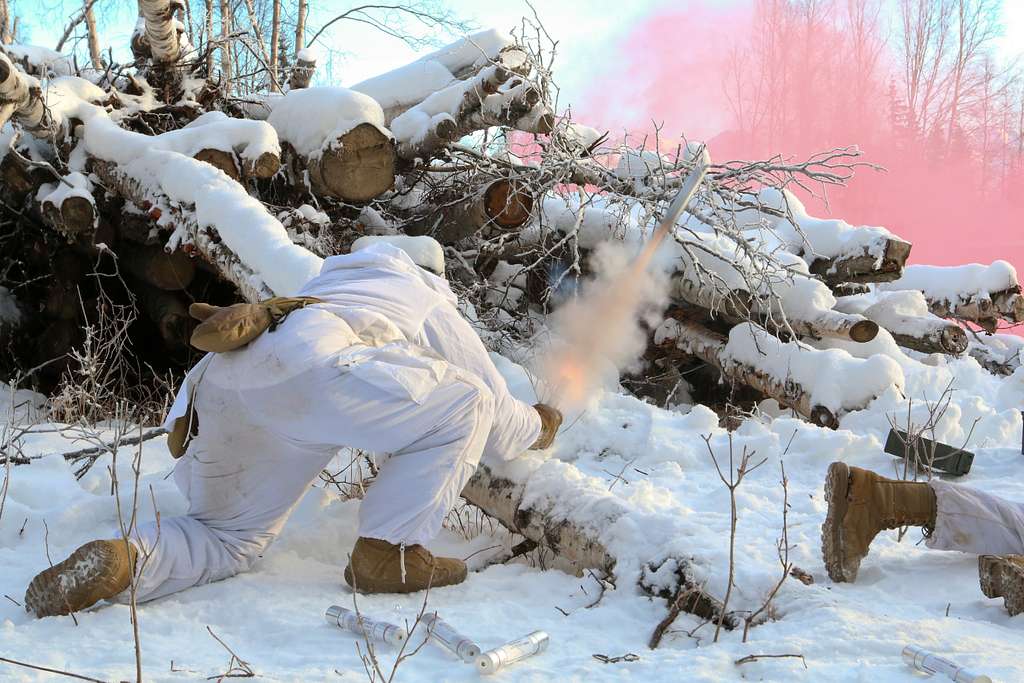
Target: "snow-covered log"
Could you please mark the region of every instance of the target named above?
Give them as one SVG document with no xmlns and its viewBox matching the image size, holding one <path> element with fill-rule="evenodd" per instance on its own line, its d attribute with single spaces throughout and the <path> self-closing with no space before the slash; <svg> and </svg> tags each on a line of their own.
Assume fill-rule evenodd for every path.
<svg viewBox="0 0 1024 683">
<path fill-rule="evenodd" d="M 421 215 L 405 226 L 405 233 L 412 235 L 430 235 L 443 244 L 450 244 L 470 236 L 486 228 L 492 228 L 501 232 L 513 231 L 522 227 L 530 220 L 534 202 L 533 196 L 526 184 L 505 178 L 499 178 L 488 183 L 475 193 L 459 197 L 451 202 L 436 207 L 428 213 Z"/>
<path fill-rule="evenodd" d="M 922 294 L 916 291 L 902 291 L 861 294 L 838 299 L 836 308 L 840 310 L 861 315 L 875 322 L 890 333 L 898 345 L 925 353 L 961 354 L 967 349 L 968 341 L 965 331 L 958 325 L 931 313 L 927 302 Z"/>
<path fill-rule="evenodd" d="M 735 322 L 749 318 L 754 306 L 754 299 L 748 290 L 737 286 L 726 289 L 712 286 L 692 272 L 681 270 L 671 274 L 671 294 L 674 300 L 683 301 L 708 311 L 712 318 L 721 317 L 730 322 Z"/>
<path fill-rule="evenodd" d="M 394 119 L 390 124 L 398 142 L 398 155 L 404 159 L 427 158 L 434 152 L 445 145 L 472 133 L 493 126 L 503 126 L 528 132 L 549 133 L 553 124 L 549 113 L 541 102 L 541 92 L 524 81 L 517 79 L 501 84 L 491 93 L 487 93 L 502 67 L 489 66 L 473 79 L 462 81 L 434 94 Z"/>
<path fill-rule="evenodd" d="M 818 275 L 829 284 L 886 282 L 899 279 L 911 249 L 912 244 L 894 237 L 881 239 L 872 246 L 864 247 L 860 253 L 833 258 L 810 258 L 809 268 L 811 273 Z"/>
<path fill-rule="evenodd" d="M 871 342 L 877 335 L 880 325 L 862 315 L 844 313 L 839 311 L 828 310 L 820 312 L 816 315 L 802 318 L 791 318 L 787 321 L 792 330 L 799 335 L 814 338 L 831 338 L 844 339 L 860 343 Z"/>
<path fill-rule="evenodd" d="M 172 64 L 178 61 L 181 53 L 178 32 L 178 23 L 174 16 L 183 6 L 180 0 L 138 0 L 139 10 L 144 22 L 144 28 L 145 40 L 149 48 L 149 52 L 154 62 L 164 65 Z"/>
<path fill-rule="evenodd" d="M 669 556 L 654 536 L 646 547 L 647 557 L 619 557 L 608 542 L 621 534 L 617 527 L 637 532 L 630 508 L 608 491 L 606 486 L 596 487 L 570 464 L 551 459 L 539 466 L 534 461 L 522 462 L 518 461 L 481 463 L 461 493 L 463 497 L 497 520 L 506 528 L 552 551 L 580 575 L 586 568 L 612 577 L 620 565 L 640 567 L 639 588 L 650 595 L 671 598 L 681 590 L 693 590 L 701 598 L 688 603 L 684 609 L 704 618 L 718 620 L 723 608 L 719 600 L 699 590 L 699 583 L 693 578 L 688 557 Z M 557 482 L 558 497 L 532 494 L 533 485 L 550 489 L 552 482 Z M 725 615 L 726 628 L 734 627 L 733 617 Z M 670 567 L 672 576 L 664 576 Z"/>
<path fill-rule="evenodd" d="M 115 190 L 118 194 L 149 213 L 154 220 L 172 221 L 178 230 L 190 236 L 190 247 L 216 267 L 219 273 L 238 288 L 239 293 L 246 301 L 255 302 L 272 297 L 274 293 L 254 270 L 247 265 L 213 233 L 201 227 L 194 213 L 186 207 L 178 206 L 168 198 L 110 162 L 99 160 L 93 163 L 93 170 L 105 185 Z M 165 217 L 165 211 L 171 215 Z"/>
<path fill-rule="evenodd" d="M 940 317 L 957 319 L 976 323 L 990 333 L 995 331 L 1001 319 L 1015 323 L 1024 322 L 1024 301 L 1015 268 L 1005 261 L 998 260 L 987 266 L 976 264 L 948 267 L 920 265 L 909 266 L 898 280 L 879 287 L 886 291 L 916 290 L 923 293 L 931 312 Z"/>
<path fill-rule="evenodd" d="M 4 53 L 0 50 L 0 126 L 13 116 L 26 130 L 37 136 L 45 137 L 56 133 L 56 127 L 43 100 L 38 84 L 30 77 L 22 73 L 9 59 Z"/>
<path fill-rule="evenodd" d="M 719 317 L 735 325 L 756 316 L 763 323 L 781 330 L 788 328 L 798 335 L 816 338 L 837 338 L 861 343 L 870 342 L 877 334 L 879 325 L 861 315 L 851 314 L 829 309 L 815 310 L 794 310 L 776 318 L 762 314 L 761 308 L 748 292 L 742 289 L 734 288 L 723 291 L 698 281 L 685 273 L 677 272 L 672 275 L 673 297 L 707 310 L 712 318 Z"/>
<path fill-rule="evenodd" d="M 854 227 L 842 220 L 817 218 L 810 215 L 801 201 L 791 191 L 765 188 L 755 194 L 747 194 L 735 207 L 737 224 L 750 233 L 762 235 L 768 230 L 767 242 L 779 241 L 784 248 L 800 256 L 807 262 L 810 272 L 819 276 L 829 284 L 883 282 L 898 279 L 910 252 L 911 244 L 897 237 L 884 228 L 869 226 Z"/>
<path fill-rule="evenodd" d="M 296 184 L 306 182 L 307 174 L 310 189 L 316 194 L 357 202 L 369 201 L 393 187 L 395 175 L 395 146 L 390 132 L 384 125 L 383 113 L 377 103 L 369 97 L 347 89 L 332 87 L 314 87 L 291 91 L 276 101 L 267 120 L 291 153 L 289 164 L 293 180 Z"/>
<path fill-rule="evenodd" d="M 53 228 L 69 238 L 92 231 L 95 227 L 98 219 L 98 214 L 92 192 L 92 184 L 82 173 L 73 173 L 61 178 L 58 182 L 45 184 L 38 191 L 37 198 L 40 202 L 43 216 Z"/>
<path fill-rule="evenodd" d="M 735 326 L 726 337 L 691 321 L 669 319 L 657 329 L 654 340 L 657 345 L 669 344 L 718 368 L 728 379 L 748 385 L 792 409 L 813 423 L 823 427 L 837 428 L 841 416 L 847 412 L 863 409 L 875 398 L 889 388 L 903 386 L 902 370 L 890 359 L 877 355 L 867 360 L 857 359 L 840 350 L 819 351 L 799 342 L 783 342 L 758 326 L 748 323 Z"/>
<path fill-rule="evenodd" d="M 967 351 L 968 355 L 975 359 L 981 366 L 993 374 L 1003 376 L 1009 376 L 1024 364 L 1024 339 L 1017 336 L 1001 334 L 992 334 L 988 335 L 979 335 L 969 343 Z"/>
<path fill-rule="evenodd" d="M 316 53 L 311 49 L 305 48 L 298 51 L 296 55 L 296 61 L 292 68 L 288 83 L 289 90 L 298 90 L 308 87 L 315 72 L 317 62 Z"/>
<path fill-rule="evenodd" d="M 60 51 L 37 45 L 12 43 L 3 46 L 3 51 L 29 74 L 39 78 L 72 75 L 75 71 L 75 65 L 73 59 Z"/>
<path fill-rule="evenodd" d="M 669 340 L 680 350 L 718 368 L 729 380 L 743 383 L 777 400 L 780 404 L 791 408 L 816 425 L 834 429 L 838 427 L 838 418 L 832 411 L 823 405 L 812 403 L 809 393 L 798 383 L 786 377 L 774 377 L 752 365 L 727 360 L 726 350 L 729 340 L 724 336 L 692 322 L 669 320 L 656 331 L 655 342 L 659 345 Z"/>
</svg>

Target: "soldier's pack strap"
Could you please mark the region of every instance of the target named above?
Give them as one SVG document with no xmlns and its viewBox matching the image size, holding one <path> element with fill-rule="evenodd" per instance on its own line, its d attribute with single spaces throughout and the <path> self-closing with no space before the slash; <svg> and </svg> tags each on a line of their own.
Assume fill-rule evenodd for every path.
<svg viewBox="0 0 1024 683">
<path fill-rule="evenodd" d="M 258 337 L 265 331 L 272 331 L 293 311 L 323 301 L 314 297 L 276 297 L 255 304 L 243 303 L 221 308 L 202 303 L 193 303 L 189 309 L 190 316 L 201 321 L 194 330 L 190 340 L 192 346 L 202 351 L 221 353 L 239 349 Z"/>
</svg>

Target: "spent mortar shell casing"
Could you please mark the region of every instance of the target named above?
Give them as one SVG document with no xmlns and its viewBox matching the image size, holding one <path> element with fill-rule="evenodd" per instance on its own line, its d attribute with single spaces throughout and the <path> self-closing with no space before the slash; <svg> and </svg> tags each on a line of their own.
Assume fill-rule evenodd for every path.
<svg viewBox="0 0 1024 683">
<path fill-rule="evenodd" d="M 435 613 L 427 617 L 428 632 L 431 638 L 465 662 L 471 663 L 480 655 L 481 651 L 478 645 L 468 638 L 457 631 Z"/>
<path fill-rule="evenodd" d="M 394 645 L 400 645 L 407 640 L 408 634 L 405 629 L 389 623 L 375 620 L 359 615 L 352 611 L 340 606 L 332 605 L 326 611 L 325 618 L 328 623 L 344 630 L 364 636 L 371 639 L 385 642 Z"/>
<path fill-rule="evenodd" d="M 481 654 L 476 660 L 478 671 L 482 674 L 492 674 L 511 664 L 533 656 L 542 652 L 547 648 L 549 641 L 549 635 L 542 631 L 535 631 L 523 637 Z"/>
<path fill-rule="evenodd" d="M 914 645 L 907 645 L 902 652 L 902 657 L 905 663 L 919 671 L 932 675 L 941 674 L 958 683 L 993 683 L 988 676 L 975 673 L 935 654 Z"/>
</svg>

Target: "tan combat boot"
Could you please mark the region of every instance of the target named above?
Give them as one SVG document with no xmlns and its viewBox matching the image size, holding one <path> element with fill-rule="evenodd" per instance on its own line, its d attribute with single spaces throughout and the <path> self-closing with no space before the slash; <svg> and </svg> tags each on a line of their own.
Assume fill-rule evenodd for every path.
<svg viewBox="0 0 1024 683">
<path fill-rule="evenodd" d="M 352 552 L 349 566 L 344 570 L 344 577 L 347 584 L 361 593 L 406 593 L 419 591 L 431 587 L 438 587 L 458 584 L 464 581 L 467 575 L 466 564 L 459 559 L 434 557 L 427 549 L 420 545 L 406 546 L 404 552 L 404 582 L 403 577 L 403 563 L 401 547 L 378 539 L 361 537 L 357 541 Z"/>
<path fill-rule="evenodd" d="M 76 550 L 64 561 L 38 574 L 31 582 L 25 594 L 25 609 L 39 617 L 70 614 L 89 607 L 101 600 L 110 599 L 129 587 L 137 556 L 136 547 L 121 540 L 98 540 L 87 543 Z"/>
<path fill-rule="evenodd" d="M 1024 611 L 1024 555 L 1008 555 L 1004 556 L 988 555 L 983 555 L 979 558 L 979 575 L 981 590 L 989 598 L 1003 597 L 1005 607 L 1011 617 Z"/>
<path fill-rule="evenodd" d="M 907 526 L 920 526 L 929 529 L 934 528 L 936 513 L 936 497 L 928 483 L 887 479 L 867 470 L 849 466 L 842 462 L 834 462 L 829 467 L 825 487 L 825 497 L 829 504 L 826 519 L 822 527 L 822 552 L 828 574 L 835 582 L 853 582 L 856 578 L 861 560 L 867 555 L 870 544 L 879 531 Z"/>
</svg>

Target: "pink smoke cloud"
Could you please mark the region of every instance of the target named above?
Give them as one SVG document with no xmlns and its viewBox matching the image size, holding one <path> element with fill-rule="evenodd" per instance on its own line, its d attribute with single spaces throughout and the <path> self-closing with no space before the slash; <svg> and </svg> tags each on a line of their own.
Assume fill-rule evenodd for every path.
<svg viewBox="0 0 1024 683">
<path fill-rule="evenodd" d="M 625 32 L 619 44 L 610 48 L 610 62 L 592 88 L 574 107 L 574 118 L 654 147 L 652 122 L 663 125 L 660 135 L 663 148 L 672 148 L 680 135 L 706 140 L 716 160 L 759 157 L 779 153 L 800 158 L 832 147 L 858 145 L 868 160 L 888 168 L 885 173 L 860 168 L 846 189 L 830 189 L 828 208 L 821 201 L 803 197 L 812 213 L 840 217 L 853 224 L 882 225 L 914 243 L 911 262 L 948 265 L 1004 259 L 1017 266 L 1024 278 L 1024 178 L 1024 155 L 1004 141 L 1005 148 L 998 147 L 997 131 L 970 131 L 955 137 L 954 143 L 912 135 L 901 123 L 897 57 L 891 46 L 895 39 L 879 22 L 880 29 L 856 34 L 825 16 L 801 22 L 781 19 L 771 11 L 785 4 L 775 0 L 752 0 L 723 9 L 697 2 L 649 16 Z M 835 3 L 836 11 L 859 3 Z"/>
</svg>

